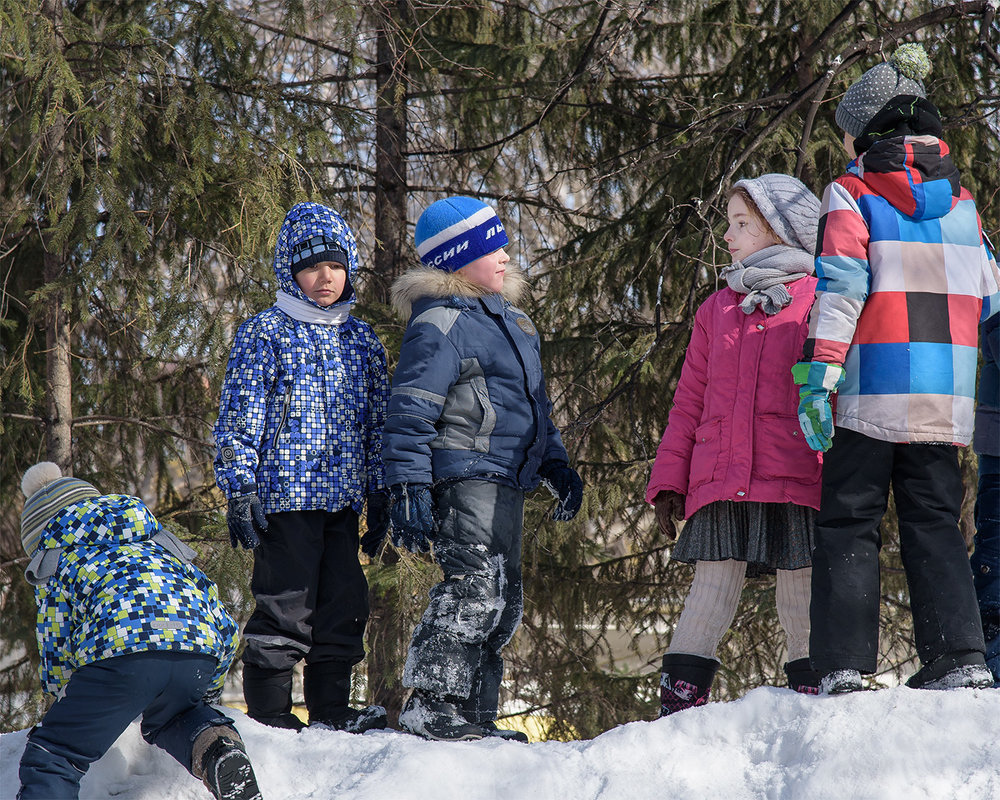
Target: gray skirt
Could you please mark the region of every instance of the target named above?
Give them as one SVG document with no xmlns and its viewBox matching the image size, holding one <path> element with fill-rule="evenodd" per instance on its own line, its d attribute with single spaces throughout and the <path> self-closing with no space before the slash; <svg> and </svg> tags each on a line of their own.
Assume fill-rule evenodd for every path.
<svg viewBox="0 0 1000 800">
<path fill-rule="evenodd" d="M 684 562 L 734 560 L 747 562 L 747 577 L 772 573 L 776 570 L 793 570 L 811 566 L 811 556 L 814 544 L 816 512 L 811 508 L 788 503 L 772 503 L 719 501 L 708 504 L 696 511 L 684 526 L 672 551 L 672 559 Z"/>
</svg>

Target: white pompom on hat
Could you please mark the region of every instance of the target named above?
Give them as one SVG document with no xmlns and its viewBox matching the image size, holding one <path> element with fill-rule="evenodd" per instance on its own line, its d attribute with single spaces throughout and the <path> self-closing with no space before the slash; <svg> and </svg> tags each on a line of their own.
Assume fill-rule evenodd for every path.
<svg viewBox="0 0 1000 800">
<path fill-rule="evenodd" d="M 52 462 L 40 462 L 27 470 L 22 477 L 21 489 L 26 498 L 21 517 L 21 541 L 25 551 L 29 556 L 33 556 L 41 541 L 43 531 L 51 519 L 67 507 L 86 499 L 100 496 L 100 492 L 92 485 L 82 480 L 71 477 L 63 477 L 60 467 Z"/>
</svg>

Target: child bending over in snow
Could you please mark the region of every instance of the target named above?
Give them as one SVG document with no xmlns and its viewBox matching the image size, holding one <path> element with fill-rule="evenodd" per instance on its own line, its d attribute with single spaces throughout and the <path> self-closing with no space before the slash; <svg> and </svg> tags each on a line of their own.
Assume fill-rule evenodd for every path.
<svg viewBox="0 0 1000 800">
<path fill-rule="evenodd" d="M 102 494 L 90 483 L 62 475 L 58 465 L 44 461 L 25 472 L 21 486 L 26 498 L 21 519 L 21 540 L 30 559 L 25 576 L 35 587 L 42 688 L 58 697 L 40 722 L 30 732 L 20 764 L 20 800 L 55 800 L 78 797 L 81 777 L 110 747 L 137 715 L 142 715 L 141 733 L 146 741 L 161 747 L 207 786 L 218 800 L 261 800 L 253 770 L 233 721 L 206 701 L 219 695 L 238 643 L 238 627 L 220 603 L 216 587 L 190 560 L 194 552 L 161 527 L 139 498 Z"/>
<path fill-rule="evenodd" d="M 386 476 L 392 495 L 393 542 L 414 552 L 426 552 L 433 541 L 434 557 L 443 570 L 443 580 L 431 590 L 429 604 L 412 637 L 402 683 L 413 689 L 400 717 L 401 727 L 426 738 L 446 740 L 477 739 L 486 736 L 526 739 L 522 734 L 495 728 L 503 662 L 500 652 L 514 634 L 522 616 L 521 540 L 524 493 L 544 482 L 558 499 L 555 519 L 570 520 L 582 502 L 582 486 L 552 421 L 539 354 L 539 333 L 529 318 L 513 304 L 525 289 L 520 273 L 508 270 L 507 236 L 493 209 L 476 199 L 458 196 L 436 201 L 423 212 L 415 227 L 416 248 L 424 266 L 403 275 L 393 286 L 393 302 L 408 322 L 393 382 L 385 431 Z"/>
<path fill-rule="evenodd" d="M 746 575 L 777 572 L 777 609 L 787 640 L 786 674 L 792 689 L 815 694 L 818 681 L 808 662 L 810 564 L 815 514 L 820 498 L 821 459 L 805 442 L 797 421 L 797 392 L 789 374 L 805 340 L 815 283 L 812 253 L 816 239 L 819 201 L 803 183 L 788 175 L 768 174 L 738 181 L 729 193 L 727 242 L 733 263 L 722 271 L 729 285 L 711 295 L 699 308 L 668 421 L 653 466 L 645 498 L 654 505 L 660 530 L 671 539 L 677 535 L 673 519 L 689 518 L 672 552 L 673 559 L 696 564 L 693 582 L 661 667 L 661 716 L 706 703 L 718 667 L 716 648 L 734 619 Z"/>
</svg>

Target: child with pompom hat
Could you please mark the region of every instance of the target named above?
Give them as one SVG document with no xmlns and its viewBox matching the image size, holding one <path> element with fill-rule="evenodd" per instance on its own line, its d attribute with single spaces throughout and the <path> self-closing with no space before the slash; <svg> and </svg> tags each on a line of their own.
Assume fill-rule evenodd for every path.
<svg viewBox="0 0 1000 800">
<path fill-rule="evenodd" d="M 195 553 L 162 527 L 138 497 L 102 494 L 92 484 L 66 475 L 52 462 L 41 462 L 25 472 L 21 485 L 25 500 L 21 518 L 21 540 L 29 559 L 25 578 L 35 586 L 41 683 L 56 699 L 40 723 L 30 730 L 19 768 L 20 800 L 48 800 L 77 797 L 83 775 L 110 747 L 136 716 L 142 716 L 142 738 L 168 752 L 221 800 L 261 800 L 253 769 L 232 720 L 208 702 L 218 696 L 238 643 L 238 627 L 221 604 L 216 586 L 190 560 Z"/>
<path fill-rule="evenodd" d="M 847 90 L 835 114 L 852 162 L 824 193 L 816 255 L 817 290 L 802 362 L 792 369 L 800 387 L 799 421 L 811 447 L 825 451 L 820 508 L 813 559 L 810 660 L 828 694 L 860 690 L 862 674 L 875 673 L 878 653 L 880 523 L 892 485 L 899 522 L 900 545 L 909 589 L 917 653 L 922 666 L 906 685 L 926 689 L 989 686 L 993 679 L 984 665 L 984 639 L 964 540 L 958 522 L 963 490 L 957 449 L 972 440 L 978 323 L 998 311 L 998 275 L 972 196 L 963 187 L 944 140 L 939 112 L 927 98 L 923 80 L 931 69 L 929 59 L 920 44 L 901 46 L 888 61 L 871 68 Z"/>
</svg>

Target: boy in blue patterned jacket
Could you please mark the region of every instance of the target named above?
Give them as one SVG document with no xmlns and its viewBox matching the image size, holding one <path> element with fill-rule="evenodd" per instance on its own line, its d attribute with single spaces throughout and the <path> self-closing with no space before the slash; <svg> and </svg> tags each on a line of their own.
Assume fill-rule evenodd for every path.
<svg viewBox="0 0 1000 800">
<path fill-rule="evenodd" d="M 508 271 L 507 236 L 493 209 L 474 198 L 458 196 L 439 200 L 425 210 L 415 226 L 416 247 L 424 267 L 407 272 L 393 286 L 393 302 L 408 322 L 394 379 L 385 431 L 387 480 L 392 489 L 393 542 L 415 552 L 427 552 L 431 542 L 444 579 L 430 591 L 430 603 L 413 634 L 402 683 L 414 689 L 400 716 L 401 727 L 428 739 L 454 740 L 498 736 L 523 739 L 523 734 L 498 730 L 495 721 L 504 663 L 500 653 L 518 627 L 522 615 L 521 534 L 524 493 L 544 481 L 558 499 L 555 519 L 570 520 L 581 506 L 582 486 L 554 425 L 541 366 L 538 330 L 514 304 L 525 284 L 517 270 Z"/>
<path fill-rule="evenodd" d="M 254 773 L 233 721 L 208 704 L 207 698 L 219 695 L 238 642 L 238 628 L 221 604 L 215 586 L 190 560 L 194 552 L 161 527 L 138 497 L 100 494 L 92 484 L 62 475 L 58 465 L 44 461 L 25 472 L 21 486 L 26 498 L 21 519 L 21 541 L 30 559 L 25 576 L 35 587 L 41 682 L 44 690 L 58 697 L 41 722 L 30 731 L 20 765 L 20 800 L 77 798 L 82 776 L 110 747 L 137 715 L 142 715 L 141 733 L 146 741 L 162 748 L 205 784 L 216 798 L 260 800 Z"/>
<path fill-rule="evenodd" d="M 388 391 L 385 349 L 370 326 L 351 315 L 358 264 L 355 236 L 339 214 L 317 203 L 298 203 L 287 214 L 279 232 L 273 263 L 278 288 L 276 304 L 246 321 L 238 330 L 229 359 L 214 435 L 218 450 L 215 462 L 216 481 L 229 500 L 227 519 L 231 541 L 255 552 L 251 587 L 257 605 L 244 630 L 243 685 L 249 716 L 271 726 L 298 729 L 303 725 L 291 711 L 292 669 L 304 657 L 303 689 L 310 722 L 355 732 L 386 725 L 385 711 L 378 705 L 359 710 L 348 707 L 352 668 L 364 655 L 363 635 L 369 612 L 367 583 L 358 557 L 359 513 L 366 502 L 368 531 L 360 547 L 373 556 L 388 529 L 388 506 L 380 448 Z"/>
</svg>

